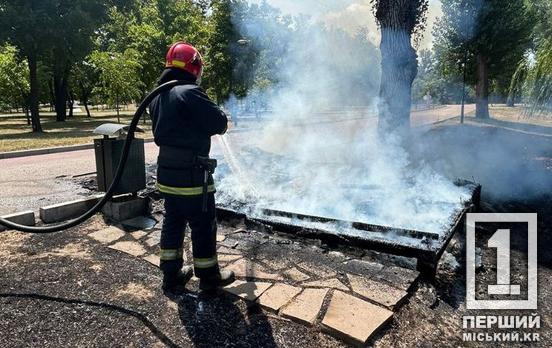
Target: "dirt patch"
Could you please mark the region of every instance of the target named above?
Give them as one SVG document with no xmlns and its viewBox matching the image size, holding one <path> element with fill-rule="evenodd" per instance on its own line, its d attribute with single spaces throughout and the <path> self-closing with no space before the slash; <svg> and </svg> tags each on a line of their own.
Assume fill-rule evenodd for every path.
<svg viewBox="0 0 552 348">
<path fill-rule="evenodd" d="M 144 286 L 144 285 L 132 282 L 128 284 L 123 288 L 116 291 L 115 296 L 121 298 L 131 298 L 135 300 L 142 301 L 147 301 L 151 299 L 155 296 L 154 292 Z"/>
<path fill-rule="evenodd" d="M 20 250 L 22 246 L 28 242 L 31 237 L 27 234 L 11 231 L 7 231 L 0 233 L 0 264 L 3 266 L 8 263 L 12 260 L 20 256 L 22 253 Z"/>
<path fill-rule="evenodd" d="M 33 258 L 40 259 L 50 257 L 68 257 L 74 259 L 87 260 L 91 260 L 92 256 L 90 251 L 84 244 L 78 243 L 70 243 L 60 248 L 55 249 L 51 251 L 37 254 Z"/>
<path fill-rule="evenodd" d="M 99 264 L 95 264 L 91 266 L 90 265 L 90 269 L 96 272 L 97 273 L 101 272 L 104 268 L 103 265 Z"/>
</svg>

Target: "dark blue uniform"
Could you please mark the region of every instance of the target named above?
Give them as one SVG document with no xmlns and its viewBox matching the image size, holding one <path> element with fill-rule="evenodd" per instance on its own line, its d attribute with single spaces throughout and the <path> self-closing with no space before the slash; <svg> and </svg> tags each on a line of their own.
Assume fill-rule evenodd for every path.
<svg viewBox="0 0 552 348">
<path fill-rule="evenodd" d="M 227 117 L 217 105 L 213 103 L 201 88 L 194 84 L 178 86 L 154 99 L 150 106 L 155 142 L 160 148 L 157 177 L 158 188 L 165 199 L 165 215 L 161 239 L 160 266 L 165 275 L 176 274 L 183 267 L 183 242 L 185 227 L 189 223 L 192 233 L 194 268 L 197 277 L 208 277 L 219 272 L 216 249 L 216 216 L 214 195 L 215 189 L 212 176 L 208 177 L 208 189 L 207 210 L 203 205 L 203 186 L 205 178 L 205 170 L 197 164 L 197 157 L 209 157 L 212 135 L 225 133 L 227 129 Z"/>
</svg>

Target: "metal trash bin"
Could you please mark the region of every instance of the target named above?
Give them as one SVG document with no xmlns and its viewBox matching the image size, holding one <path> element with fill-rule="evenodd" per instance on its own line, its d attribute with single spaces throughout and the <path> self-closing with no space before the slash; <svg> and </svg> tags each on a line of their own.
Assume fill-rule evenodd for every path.
<svg viewBox="0 0 552 348">
<path fill-rule="evenodd" d="M 94 146 L 96 163 L 98 191 L 105 193 L 110 186 L 114 178 L 123 150 L 125 139 L 129 126 L 117 124 L 103 124 L 94 130 L 94 134 L 103 135 L 103 138 L 94 140 Z M 117 195 L 131 193 L 135 193 L 146 188 L 146 177 L 145 160 L 144 139 L 135 138 L 132 142 L 128 159 L 120 182 L 113 193 Z M 142 129 L 137 128 L 136 132 L 143 132 Z"/>
</svg>

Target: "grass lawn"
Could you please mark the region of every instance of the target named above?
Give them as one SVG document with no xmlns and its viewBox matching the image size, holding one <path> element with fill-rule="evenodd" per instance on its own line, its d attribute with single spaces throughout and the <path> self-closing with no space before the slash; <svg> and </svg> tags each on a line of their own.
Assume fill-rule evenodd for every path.
<svg viewBox="0 0 552 348">
<path fill-rule="evenodd" d="M 490 106 L 490 112 L 491 118 L 504 121 L 515 122 L 536 125 L 552 127 L 552 112 L 542 113 L 536 116 L 531 116 L 527 115 L 523 106 L 508 107 L 503 104 L 495 104 Z"/>
<path fill-rule="evenodd" d="M 0 152 L 63 146 L 92 143 L 93 139 L 99 137 L 92 133 L 95 128 L 104 123 L 117 123 L 117 118 L 114 111 L 96 111 L 91 118 L 78 114 L 62 123 L 56 122 L 52 112 L 42 112 L 41 117 L 44 133 L 33 133 L 26 122 L 26 118 L 22 115 L 0 115 Z M 497 104 L 490 106 L 491 117 L 495 120 L 552 127 L 552 115 L 548 114 L 541 117 L 530 117 L 525 116 L 523 107 L 512 108 Z M 145 125 L 141 120 L 140 126 L 145 132 L 142 137 L 151 137 L 151 124 L 149 119 Z M 121 115 L 121 123 L 126 124 L 130 122 L 132 111 L 123 111 Z M 474 112 L 468 112 L 467 117 L 473 117 Z M 439 108 L 435 112 L 441 112 Z M 458 105 L 458 114 L 460 109 Z"/>
<path fill-rule="evenodd" d="M 93 134 L 93 130 L 100 125 L 106 123 L 117 123 L 117 118 L 116 114 L 106 113 L 89 117 L 79 115 L 72 118 L 68 118 L 66 122 L 55 122 L 55 116 L 49 114 L 41 115 L 41 120 L 44 133 L 33 133 L 28 125 L 24 116 L 20 115 L 4 115 L 0 116 L 0 152 L 34 149 L 92 143 L 94 138 L 100 137 Z M 141 121 L 139 126 L 145 131 L 144 135 L 139 137 L 151 137 L 151 122 L 148 120 L 146 125 Z M 127 114 L 121 114 L 121 123 L 126 124 L 130 123 L 131 115 Z"/>
</svg>

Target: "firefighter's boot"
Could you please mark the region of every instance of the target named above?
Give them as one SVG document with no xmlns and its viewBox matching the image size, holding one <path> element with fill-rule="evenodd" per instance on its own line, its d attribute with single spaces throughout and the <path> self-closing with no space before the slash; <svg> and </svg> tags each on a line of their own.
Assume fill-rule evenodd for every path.
<svg viewBox="0 0 552 348">
<path fill-rule="evenodd" d="M 235 276 L 233 271 L 226 270 L 222 270 L 212 275 L 201 277 L 199 285 L 201 291 L 210 292 L 215 291 L 219 288 L 229 285 L 235 281 Z"/>
<path fill-rule="evenodd" d="M 165 293 L 176 295 L 181 294 L 185 292 L 185 287 L 188 282 L 193 276 L 193 271 L 192 267 L 188 266 L 184 266 L 182 269 L 175 273 L 164 273 L 162 288 Z"/>
</svg>

